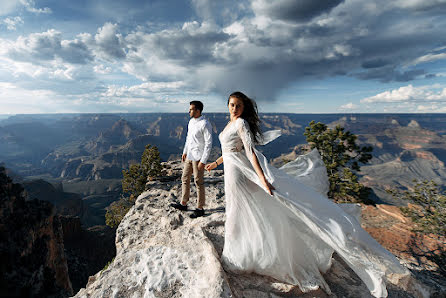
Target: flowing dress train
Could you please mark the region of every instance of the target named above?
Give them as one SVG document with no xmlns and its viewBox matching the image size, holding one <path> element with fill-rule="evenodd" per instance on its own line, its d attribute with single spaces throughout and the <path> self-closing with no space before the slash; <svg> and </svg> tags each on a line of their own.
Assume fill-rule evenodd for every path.
<svg viewBox="0 0 446 298">
<path fill-rule="evenodd" d="M 236 121 L 229 123 L 219 136 L 222 147 L 225 177 L 226 216 L 225 231 L 225 241 L 222 259 L 228 269 L 236 271 L 252 272 L 273 277 L 281 281 L 297 285 L 304 293 L 322 287 L 328 294 L 332 292 L 322 276 L 331 266 L 332 255 L 335 250 L 364 282 L 374 297 L 387 297 L 385 280 L 394 281 L 409 274 L 407 269 L 401 266 L 397 258 L 381 246 L 360 226 L 359 221 L 325 196 L 328 189 L 327 171 L 316 149 L 279 169 L 275 168 L 268 163 L 264 155 L 255 148 L 252 134 L 246 121 L 238 117 Z M 267 178 L 276 189 L 273 196 L 268 195 L 251 164 L 255 154 Z"/>
</svg>

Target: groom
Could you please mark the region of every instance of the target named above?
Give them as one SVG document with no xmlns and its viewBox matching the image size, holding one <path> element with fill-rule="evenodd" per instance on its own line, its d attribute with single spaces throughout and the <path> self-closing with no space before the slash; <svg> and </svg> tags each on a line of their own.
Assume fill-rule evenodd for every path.
<svg viewBox="0 0 446 298">
<path fill-rule="evenodd" d="M 182 199 L 180 203 L 171 204 L 171 206 L 180 210 L 187 210 L 187 205 L 190 195 L 190 183 L 192 172 L 194 176 L 194 181 L 197 191 L 198 200 L 197 202 L 197 206 L 190 218 L 196 218 L 204 215 L 205 196 L 204 181 L 204 168 L 210 153 L 212 146 L 212 130 L 209 121 L 202 116 L 203 103 L 199 101 L 190 101 L 189 114 L 191 118 L 188 124 L 188 128 L 186 140 L 182 156 L 182 161 L 184 165 L 182 176 Z"/>
</svg>

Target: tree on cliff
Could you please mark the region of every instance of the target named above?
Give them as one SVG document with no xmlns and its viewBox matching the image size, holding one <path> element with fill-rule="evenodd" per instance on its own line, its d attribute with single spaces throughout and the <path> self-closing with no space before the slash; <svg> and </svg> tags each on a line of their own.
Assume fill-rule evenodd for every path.
<svg viewBox="0 0 446 298">
<path fill-rule="evenodd" d="M 439 186 L 433 181 L 421 181 L 413 180 L 415 184 L 412 189 L 402 191 L 391 189 L 387 191 L 395 198 L 411 202 L 414 205 L 400 208 L 404 215 L 409 216 L 415 225 L 412 231 L 429 237 L 435 237 L 440 236 L 444 243 L 439 247 L 432 250 L 427 247 L 417 247 L 424 257 L 438 265 L 438 272 L 446 278 L 446 192 L 441 190 Z"/>
<path fill-rule="evenodd" d="M 373 149 L 370 145 L 361 147 L 357 144 L 357 136 L 338 125 L 333 129 L 328 128 L 327 125 L 320 122 L 311 121 L 308 127 L 305 128 L 305 136 L 312 149 L 317 148 L 326 167 L 330 185 L 327 196 L 337 202 L 370 202 L 369 197 L 370 189 L 359 183 L 356 173 L 360 171 L 360 164 L 366 164 L 372 157 L 371 153 Z"/>
<path fill-rule="evenodd" d="M 123 194 L 120 200 L 113 202 L 107 209 L 106 216 L 106 224 L 112 227 L 117 227 L 127 212 L 134 204 L 137 198 L 145 189 L 146 184 L 148 180 L 152 180 L 161 175 L 162 167 L 161 165 L 160 154 L 157 147 L 149 144 L 145 146 L 145 149 L 142 155 L 140 164 L 132 164 L 129 169 L 121 171 L 123 172 L 122 186 Z"/>
</svg>

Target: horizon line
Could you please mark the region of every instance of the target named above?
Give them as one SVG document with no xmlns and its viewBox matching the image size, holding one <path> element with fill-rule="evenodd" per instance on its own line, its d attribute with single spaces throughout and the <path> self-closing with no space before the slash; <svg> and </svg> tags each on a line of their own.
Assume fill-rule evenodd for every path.
<svg viewBox="0 0 446 298">
<path fill-rule="evenodd" d="M 0 113 L 0 117 L 9 116 L 22 116 L 45 115 L 105 115 L 128 114 L 189 114 L 186 112 L 59 112 L 55 113 L 30 113 L 4 114 Z M 428 115 L 439 115 L 446 114 L 446 112 L 260 112 L 257 114 L 307 114 L 328 115 L 349 114 L 347 115 L 374 114 L 384 114 L 405 115 L 409 114 Z M 211 114 L 230 114 L 227 112 L 203 112 L 202 115 Z"/>
</svg>

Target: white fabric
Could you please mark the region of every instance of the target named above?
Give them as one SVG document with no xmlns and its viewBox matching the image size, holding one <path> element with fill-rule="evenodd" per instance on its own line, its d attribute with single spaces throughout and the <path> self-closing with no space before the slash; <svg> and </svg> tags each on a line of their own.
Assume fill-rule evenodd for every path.
<svg viewBox="0 0 446 298">
<path fill-rule="evenodd" d="M 327 175 L 326 168 L 323 162 L 317 149 L 313 149 L 312 151 L 307 154 L 299 156 L 293 161 L 287 163 L 280 168 L 283 171 L 287 173 L 287 174 L 296 178 L 302 183 L 312 188 L 323 195 L 326 196 L 329 190 L 329 183 Z"/>
<path fill-rule="evenodd" d="M 407 276 L 408 272 L 395 257 L 376 242 L 360 225 L 356 218 L 346 213 L 337 205 L 313 189 L 323 188 L 325 193 L 327 182 L 327 174 L 320 171 L 321 163 L 319 155 L 313 152 L 297 159 L 283 170 L 277 169 L 269 165 L 265 157 L 254 147 L 252 135 L 245 120 L 240 118 L 230 123 L 219 136 L 222 146 L 225 176 L 226 217 L 225 230 L 225 243 L 221 259 L 229 270 L 253 272 L 270 276 L 282 281 L 297 285 L 305 292 L 321 287 L 329 294 L 330 290 L 321 273 L 326 272 L 331 265 L 332 252 L 336 251 L 364 282 L 375 297 L 387 297 L 385 282 L 386 277 Z M 251 162 L 255 154 L 267 178 L 275 186 L 274 196 L 270 196 L 265 190 L 256 174 Z M 240 147 L 242 143 L 243 151 L 229 149 Z M 316 177 L 314 183 L 310 183 L 309 177 Z M 284 170 L 296 174 L 298 176 L 290 176 Z"/>
<path fill-rule="evenodd" d="M 264 131 L 261 142 L 259 145 L 265 145 L 269 143 L 274 140 L 280 136 L 281 136 L 281 130 L 270 130 L 265 132 Z"/>
<path fill-rule="evenodd" d="M 212 146 L 212 128 L 210 123 L 203 115 L 198 118 L 191 118 L 188 124 L 188 128 L 186 140 L 185 145 L 183 150 L 183 154 L 186 154 L 188 159 L 192 161 L 200 161 L 205 165 L 209 157 Z"/>
</svg>

